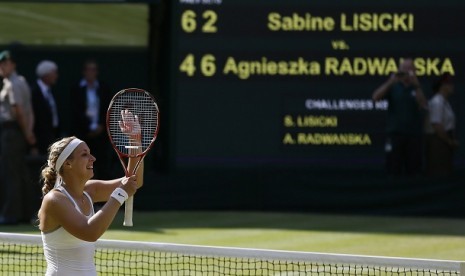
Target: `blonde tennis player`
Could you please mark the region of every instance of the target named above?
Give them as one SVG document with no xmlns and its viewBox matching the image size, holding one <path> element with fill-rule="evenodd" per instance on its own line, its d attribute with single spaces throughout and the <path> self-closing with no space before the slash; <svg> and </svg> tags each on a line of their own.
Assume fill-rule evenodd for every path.
<svg viewBox="0 0 465 276">
<path fill-rule="evenodd" d="M 41 207 L 38 213 L 39 221 L 39 227 L 41 231 L 47 267 L 46 275 L 97 275 L 94 262 L 95 242 L 109 227 L 120 207 L 129 196 L 133 195 L 142 184 L 137 182 L 137 178 L 142 179 L 142 165 L 135 176 L 105 181 L 99 180 L 90 180 L 93 176 L 93 167 L 96 160 L 85 142 L 75 137 L 67 137 L 50 145 L 47 165 L 42 172 L 44 183 L 42 190 L 44 195 Z M 106 201 L 105 205 L 98 211 L 94 212 L 93 203 Z M 134 166 L 135 160 L 129 159 L 128 167 Z"/>
</svg>

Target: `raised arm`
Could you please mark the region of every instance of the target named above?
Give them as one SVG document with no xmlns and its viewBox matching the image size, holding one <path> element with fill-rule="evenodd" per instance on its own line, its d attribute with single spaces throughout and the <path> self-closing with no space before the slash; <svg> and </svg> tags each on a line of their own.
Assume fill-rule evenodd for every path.
<svg viewBox="0 0 465 276">
<path fill-rule="evenodd" d="M 68 232 L 79 239 L 87 241 L 95 241 L 102 236 L 111 224 L 121 205 L 119 201 L 112 197 L 110 197 L 104 206 L 89 219 L 88 219 L 76 209 L 71 201 L 63 194 L 57 191 L 52 191 L 47 194 L 44 199 L 39 214 L 41 221 L 40 230 L 52 229 L 56 229 L 56 226 L 62 226 Z M 130 196 L 134 194 L 137 188 L 135 176 L 123 179 L 121 188 Z"/>
<path fill-rule="evenodd" d="M 127 110 L 121 110 L 121 116 L 122 120 L 119 122 L 121 131 L 127 135 L 131 145 L 135 147 L 130 149 L 127 170 L 131 176 L 140 158 L 136 155 L 142 152 L 141 145 L 141 129 L 138 117 Z M 86 184 L 86 190 L 91 196 L 94 202 L 102 202 L 107 201 L 114 189 L 120 186 L 125 177 L 106 181 L 102 180 L 89 180 Z M 143 172 L 144 168 L 143 161 L 141 161 L 137 171 L 134 174 L 137 180 L 137 187 L 140 188 L 143 184 Z"/>
<path fill-rule="evenodd" d="M 393 84 L 397 81 L 398 81 L 396 76 L 394 75 L 396 74 L 392 74 L 389 79 L 376 89 L 373 93 L 372 97 L 373 101 L 378 101 L 384 98 L 390 89 Z"/>
<path fill-rule="evenodd" d="M 127 171 L 131 174 L 136 175 L 137 179 L 138 188 L 143 185 L 143 178 L 144 166 L 142 157 L 137 157 L 138 154 L 142 153 L 141 128 L 138 116 L 133 114 L 127 110 L 122 110 L 121 113 L 122 121 L 119 122 L 120 130 L 127 135 L 131 145 L 134 147 L 130 149 L 130 156 L 128 163 Z M 140 162 L 136 172 L 134 172 L 138 162 Z"/>
</svg>

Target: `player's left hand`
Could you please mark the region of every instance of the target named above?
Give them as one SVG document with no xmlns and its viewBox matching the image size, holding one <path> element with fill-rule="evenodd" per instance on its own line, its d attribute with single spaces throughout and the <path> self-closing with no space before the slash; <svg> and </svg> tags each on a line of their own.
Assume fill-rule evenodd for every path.
<svg viewBox="0 0 465 276">
<path fill-rule="evenodd" d="M 140 138 L 141 132 L 141 128 L 138 116 L 133 114 L 128 110 L 126 109 L 121 111 L 121 115 L 122 121 L 119 121 L 119 126 L 122 132 L 126 134 L 132 138 Z"/>
</svg>

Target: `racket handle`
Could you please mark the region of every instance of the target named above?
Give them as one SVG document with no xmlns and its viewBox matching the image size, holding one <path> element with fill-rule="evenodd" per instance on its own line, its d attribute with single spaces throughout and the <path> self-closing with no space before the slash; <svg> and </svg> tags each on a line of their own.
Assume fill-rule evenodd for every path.
<svg viewBox="0 0 465 276">
<path fill-rule="evenodd" d="M 132 227 L 133 225 L 133 196 L 131 196 L 126 200 L 125 205 L 125 209 L 124 220 L 123 225 L 128 227 Z"/>
</svg>

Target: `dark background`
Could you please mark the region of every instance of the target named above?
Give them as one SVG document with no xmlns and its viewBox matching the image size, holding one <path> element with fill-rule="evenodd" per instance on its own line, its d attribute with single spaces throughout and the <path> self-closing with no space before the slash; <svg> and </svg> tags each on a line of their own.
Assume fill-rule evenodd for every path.
<svg viewBox="0 0 465 276">
<path fill-rule="evenodd" d="M 457 77 L 456 86 L 457 95 L 451 100 L 457 113 L 458 129 L 462 129 L 461 110 L 465 56 L 463 50 L 465 43 L 462 28 L 458 27 L 465 22 L 461 14 L 465 6 L 456 1 L 447 1 L 439 5 L 423 1 L 410 1 L 406 6 L 390 1 L 363 1 L 339 3 L 324 1 L 225 1 L 220 5 L 194 5 L 182 4 L 174 5 L 172 22 L 173 32 L 173 74 L 172 89 L 175 99 L 172 103 L 175 128 L 172 135 L 175 141 L 173 159 L 174 167 L 206 166 L 221 167 L 262 165 L 266 166 L 295 164 L 306 165 L 311 169 L 315 167 L 352 166 L 356 168 L 378 167 L 383 165 L 385 111 L 309 111 L 304 108 L 305 99 L 362 99 L 369 100 L 374 90 L 387 79 L 387 75 L 339 76 L 327 76 L 323 74 L 316 76 L 252 76 L 245 80 L 221 72 L 227 57 L 233 57 L 237 60 L 259 60 L 263 57 L 273 61 L 305 59 L 318 61 L 322 65 L 326 57 L 348 58 L 391 57 L 397 60 L 402 57 L 447 58 L 452 60 Z M 415 28 L 413 32 L 343 32 L 339 30 L 339 13 L 350 14 L 363 12 L 413 13 L 415 17 Z M 278 12 L 283 15 L 309 13 L 313 16 L 329 16 L 336 19 L 335 31 L 314 31 L 274 32 L 267 29 L 267 17 L 270 12 Z M 372 139 L 372 146 L 340 146 L 282 145 L 283 133 L 316 133 L 369 133 Z M 337 115 L 339 123 L 338 128 L 284 128 L 282 118 L 286 115 Z M 192 10 L 197 14 L 199 26 L 203 22 L 201 16 L 205 10 L 213 10 L 218 14 L 217 33 L 204 33 L 199 28 L 193 33 L 184 32 L 179 21 L 187 10 Z M 210 54 L 216 57 L 217 73 L 211 77 L 202 76 L 199 72 L 201 56 Z M 188 54 L 195 55 L 197 71 L 191 78 L 176 68 Z M 419 77 L 428 98 L 432 95 L 431 84 L 435 73 Z M 331 46 L 332 40 L 344 40 L 349 46 L 350 50 L 334 50 Z M 463 158 L 463 149 L 458 156 Z"/>
</svg>

